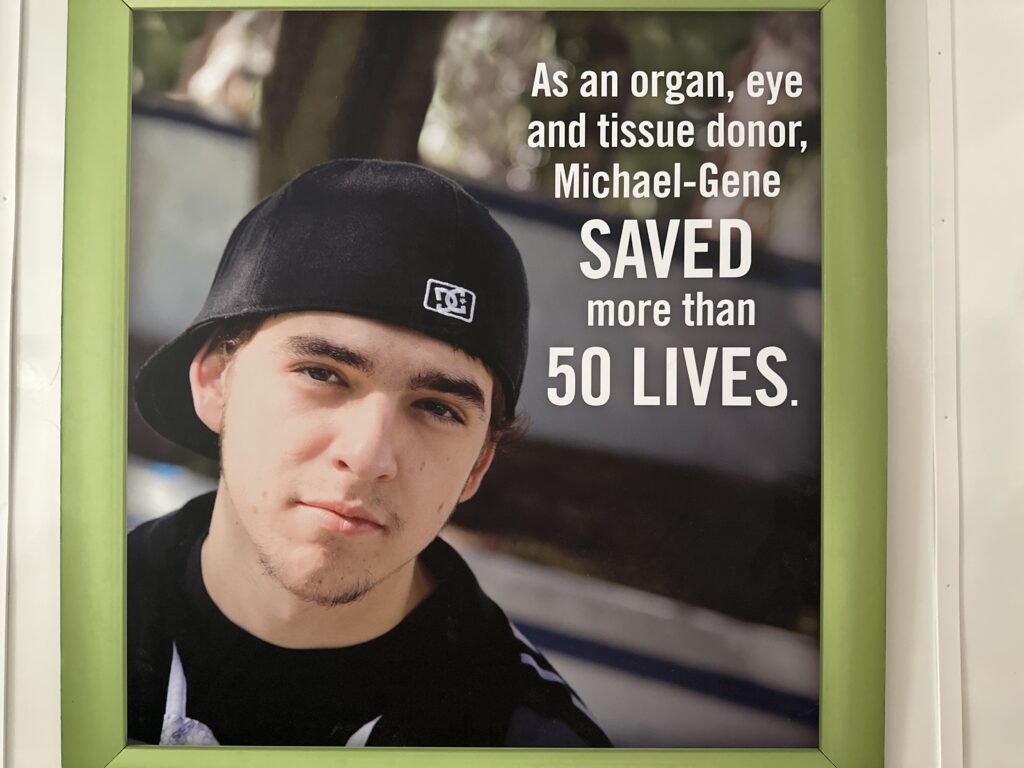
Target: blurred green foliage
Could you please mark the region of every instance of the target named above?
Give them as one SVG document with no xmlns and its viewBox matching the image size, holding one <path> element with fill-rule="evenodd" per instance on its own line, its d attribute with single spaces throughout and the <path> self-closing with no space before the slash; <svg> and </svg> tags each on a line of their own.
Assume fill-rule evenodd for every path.
<svg viewBox="0 0 1024 768">
<path fill-rule="evenodd" d="M 137 11 L 132 14 L 133 52 L 133 93 L 164 94 L 172 91 L 177 84 L 182 63 L 189 44 L 203 32 L 209 12 L 193 11 Z"/>
</svg>

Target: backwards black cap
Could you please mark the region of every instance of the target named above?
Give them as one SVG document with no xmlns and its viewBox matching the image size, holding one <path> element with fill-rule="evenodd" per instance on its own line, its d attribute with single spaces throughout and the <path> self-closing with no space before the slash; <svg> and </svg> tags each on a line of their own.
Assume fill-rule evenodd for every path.
<svg viewBox="0 0 1024 768">
<path fill-rule="evenodd" d="M 302 311 L 332 311 L 371 318 L 416 331 L 450 344 L 487 364 L 502 388 L 508 417 L 513 415 L 522 382 L 527 350 L 528 298 L 525 274 L 519 253 L 506 231 L 460 186 L 442 175 L 413 164 L 372 160 L 338 160 L 322 164 L 301 175 L 258 204 L 236 227 L 228 242 L 202 310 L 186 331 L 156 352 L 141 368 L 135 383 L 135 398 L 141 414 L 156 431 L 181 445 L 213 458 L 217 456 L 217 438 L 194 413 L 188 371 L 191 361 L 219 323 L 227 319 Z"/>
</svg>

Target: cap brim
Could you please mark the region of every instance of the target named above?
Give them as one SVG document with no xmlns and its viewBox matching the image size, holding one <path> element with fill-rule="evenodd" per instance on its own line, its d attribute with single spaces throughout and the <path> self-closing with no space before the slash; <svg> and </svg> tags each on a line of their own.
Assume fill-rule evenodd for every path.
<svg viewBox="0 0 1024 768">
<path fill-rule="evenodd" d="M 191 328 L 162 347 L 147 360 L 135 378 L 134 395 L 139 412 L 150 426 L 161 435 L 186 448 L 213 459 L 218 459 L 218 436 L 199 419 L 194 409 L 189 374 L 191 362 L 208 338 L 213 323 L 207 322 Z"/>
</svg>

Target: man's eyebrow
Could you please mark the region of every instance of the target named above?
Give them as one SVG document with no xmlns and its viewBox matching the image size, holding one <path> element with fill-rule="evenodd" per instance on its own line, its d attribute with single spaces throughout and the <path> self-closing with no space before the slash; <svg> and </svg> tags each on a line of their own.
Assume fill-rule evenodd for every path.
<svg viewBox="0 0 1024 768">
<path fill-rule="evenodd" d="M 485 406 L 486 402 L 483 390 L 470 378 L 455 376 L 439 371 L 426 371 L 415 375 L 410 380 L 409 387 L 414 390 L 430 390 L 455 396 L 477 409 L 483 416 L 485 413 Z"/>
<path fill-rule="evenodd" d="M 372 373 L 373 365 L 369 358 L 362 354 L 348 347 L 334 343 L 322 337 L 310 335 L 290 336 L 286 342 L 286 347 L 293 355 L 300 356 L 327 357 L 340 364 L 352 367 L 365 373 Z"/>
</svg>

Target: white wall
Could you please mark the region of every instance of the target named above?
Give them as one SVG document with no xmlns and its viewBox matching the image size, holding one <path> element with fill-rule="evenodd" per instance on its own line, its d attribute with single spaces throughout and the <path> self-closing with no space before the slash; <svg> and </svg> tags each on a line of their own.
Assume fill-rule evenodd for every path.
<svg viewBox="0 0 1024 768">
<path fill-rule="evenodd" d="M 1024 537 L 1024 408 L 1015 390 L 1024 377 L 1024 199 L 1015 180 L 1024 175 L 1024 86 L 1024 4 L 1009 0 L 888 0 L 889 152 L 890 484 L 887 725 L 886 759 L 890 768 L 997 768 L 1019 764 L 1024 735 L 1019 723 L 1024 689 L 1020 648 L 1024 648 L 1024 570 L 1015 556 Z M 34 0 L 22 6 L 17 207 L 14 409 L 12 425 L 17 446 L 12 472 L 11 582 L 5 755 L 9 766 L 54 767 L 59 761 L 57 590 L 58 476 L 55 465 L 59 394 L 54 344 L 59 330 L 59 296 L 65 12 L 63 0 Z M 0 188 L 10 187 L 11 170 L 0 166 Z M 19 74 L 0 68 L 4 88 Z"/>
<path fill-rule="evenodd" d="M 890 424 L 889 561 L 887 643 L 887 765 L 998 768 L 1020 765 L 1024 734 L 1020 726 L 1024 679 L 1020 648 L 1024 647 L 1024 569 L 1017 554 L 1024 536 L 1024 406 L 1015 393 L 1024 377 L 1024 231 L 1020 209 L 1024 199 L 1017 180 L 1024 175 L 1024 88 L 1019 77 L 1024 68 L 1024 4 L 1008 0 L 888 0 Z"/>
<path fill-rule="evenodd" d="M 1024 4 L 1016 0 L 957 0 L 954 5 L 956 127 L 958 297 L 962 544 L 962 621 L 964 737 L 968 768 L 1010 768 L 1024 761 L 1024 562 L 1024 270 L 1024 80 Z"/>
<path fill-rule="evenodd" d="M 21 3 L 19 136 L 14 287 L 12 414 L 13 450 L 11 467 L 10 586 L 8 621 L 8 662 L 4 754 L 6 766 L 41 768 L 59 765 L 60 733 L 59 682 L 59 546 L 60 302 L 63 172 L 66 0 L 31 0 Z"/>
<path fill-rule="evenodd" d="M 889 208 L 888 214 L 889 368 L 889 463 L 887 596 L 886 765 L 904 768 L 928 768 L 939 765 L 938 693 L 936 633 L 937 629 L 932 442 L 933 406 L 932 402 L 931 289 L 932 258 L 930 236 L 928 32 L 925 22 L 927 0 L 889 0 L 887 7 L 887 77 Z"/>
<path fill-rule="evenodd" d="M 9 341 L 11 337 L 12 293 L 8 288 L 13 281 L 13 256 L 15 236 L 16 187 L 19 45 L 21 11 L 19 3 L 0 5 L 0 287 L 0 337 L 3 341 L 0 347 L 0 399 L 10 402 L 10 368 Z M 10 462 L 6 460 L 0 464 L 0 616 L 7 617 L 7 600 Z M 0 440 L 5 447 L 11 445 L 9 409 L 0 409 Z M 0 639 L 0 684 L 6 685 L 7 635 Z M 0 722 L 4 717 L 5 701 L 0 707 Z M 4 737 L 0 733 L 0 754 L 3 750 Z"/>
</svg>

